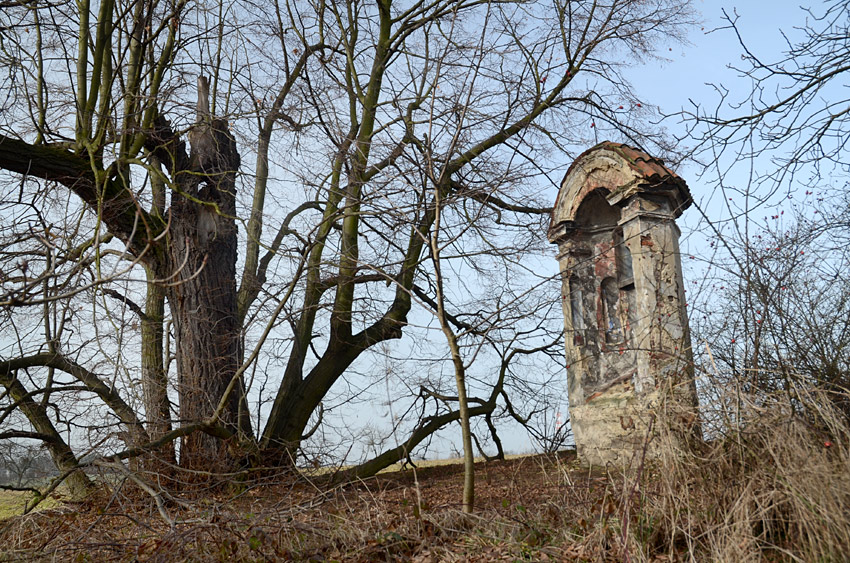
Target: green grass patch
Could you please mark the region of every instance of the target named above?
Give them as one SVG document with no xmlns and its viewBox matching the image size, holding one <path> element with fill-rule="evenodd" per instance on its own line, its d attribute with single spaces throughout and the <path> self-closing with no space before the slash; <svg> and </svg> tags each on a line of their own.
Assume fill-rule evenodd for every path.
<svg viewBox="0 0 850 563">
<path fill-rule="evenodd" d="M 32 503 L 34 496 L 33 492 L 25 491 L 16 491 L 0 490 L 0 521 L 4 520 L 11 517 L 23 514 L 28 502 Z M 63 502 L 52 495 L 40 503 L 35 510 L 44 510 L 61 506 Z"/>
</svg>

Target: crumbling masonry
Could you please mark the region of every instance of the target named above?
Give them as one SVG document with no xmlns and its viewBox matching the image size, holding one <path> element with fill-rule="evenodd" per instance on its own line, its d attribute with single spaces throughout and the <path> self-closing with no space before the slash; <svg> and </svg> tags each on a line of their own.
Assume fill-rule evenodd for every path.
<svg viewBox="0 0 850 563">
<path fill-rule="evenodd" d="M 692 375 L 692 359 L 678 239 L 680 233 L 674 221 L 692 202 L 686 183 L 659 161 L 636 148 L 605 141 L 580 155 L 564 177 L 553 211 L 548 235 L 550 242 L 557 244 L 561 275 L 571 422 L 579 457 L 585 464 L 628 464 L 643 448 L 650 435 L 651 422 L 660 409 L 672 403 L 696 407 L 696 393 Z"/>
</svg>

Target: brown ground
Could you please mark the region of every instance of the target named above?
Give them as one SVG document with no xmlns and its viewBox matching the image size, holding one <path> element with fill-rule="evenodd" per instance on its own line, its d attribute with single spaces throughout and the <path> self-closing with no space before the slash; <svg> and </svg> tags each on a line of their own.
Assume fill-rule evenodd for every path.
<svg viewBox="0 0 850 563">
<path fill-rule="evenodd" d="M 14 518 L 0 524 L 0 560 L 153 561 L 476 561 L 618 560 L 614 534 L 608 532 L 608 522 L 618 518 L 609 499 L 615 493 L 607 477 L 578 469 L 572 452 L 550 457 L 536 456 L 476 464 L 476 511 L 469 517 L 459 512 L 463 471 L 460 465 L 442 465 L 386 474 L 359 484 L 329 487 L 316 480 L 265 477 L 263 483 L 233 485 L 164 496 L 161 512 L 150 495 L 128 485 L 115 488 L 87 502 Z M 587 541 L 598 535 L 601 541 Z"/>
</svg>

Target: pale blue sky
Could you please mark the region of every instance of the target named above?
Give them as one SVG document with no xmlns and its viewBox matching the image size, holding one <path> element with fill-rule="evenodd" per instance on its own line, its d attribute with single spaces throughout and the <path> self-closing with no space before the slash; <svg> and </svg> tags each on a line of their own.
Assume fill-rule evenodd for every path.
<svg viewBox="0 0 850 563">
<path fill-rule="evenodd" d="M 631 76 L 639 96 L 648 103 L 656 105 L 666 114 L 673 114 L 682 109 L 693 110 L 692 100 L 710 111 L 714 110 L 720 98 L 714 85 L 721 85 L 729 91 L 724 116 L 734 116 L 736 111 L 728 107 L 728 103 L 745 101 L 753 88 L 749 78 L 742 78 L 730 65 L 745 66 L 741 58 L 742 48 L 735 33 L 723 17 L 723 11 L 737 19 L 738 30 L 750 51 L 764 62 L 773 62 L 781 59 L 788 47 L 787 41 L 795 42 L 804 36 L 799 29 L 809 16 L 800 6 L 810 5 L 816 14 L 823 12 L 822 3 L 787 0 L 764 1 L 704 0 L 694 4 L 701 13 L 703 22 L 690 32 L 688 45 L 668 45 L 662 54 L 669 60 L 660 64 L 651 63 L 633 70 Z M 712 177 L 699 178 L 697 166 L 685 163 L 676 170 L 688 182 L 694 199 L 712 220 L 720 222 L 730 216 L 725 196 L 716 190 Z M 708 251 L 704 236 L 709 234 L 698 211 L 692 208 L 679 221 L 683 228 L 682 247 L 684 253 L 704 256 Z M 747 162 L 741 162 L 724 176 L 724 184 L 744 187 L 749 181 Z M 663 121 L 669 132 L 683 134 L 684 128 L 675 116 Z M 686 275 L 701 276 L 699 264 L 686 264 Z M 772 203 L 782 207 L 793 203 L 778 197 Z M 769 158 L 762 158 L 755 166 L 770 167 Z M 763 212 L 752 214 L 760 219 Z"/>
<path fill-rule="evenodd" d="M 635 69 L 633 78 L 636 89 L 647 102 L 660 106 L 667 114 L 689 105 L 689 99 L 713 106 L 718 97 L 709 83 L 721 83 L 733 92 L 733 99 L 741 100 L 746 97 L 750 85 L 748 81 L 738 78 L 737 73 L 727 67 L 731 64 L 740 64 L 742 50 L 732 29 L 718 29 L 729 25 L 723 19 L 723 9 L 731 16 L 737 13 L 739 30 L 751 51 L 768 62 L 779 58 L 786 46 L 781 30 L 792 39 L 801 35 L 792 28 L 805 22 L 805 12 L 799 8 L 800 2 L 785 0 L 768 1 L 762 0 L 735 1 L 731 0 L 713 1 L 695 2 L 695 6 L 701 13 L 703 22 L 688 35 L 691 45 L 668 45 L 662 53 L 670 61 L 659 64 L 650 63 Z"/>
</svg>

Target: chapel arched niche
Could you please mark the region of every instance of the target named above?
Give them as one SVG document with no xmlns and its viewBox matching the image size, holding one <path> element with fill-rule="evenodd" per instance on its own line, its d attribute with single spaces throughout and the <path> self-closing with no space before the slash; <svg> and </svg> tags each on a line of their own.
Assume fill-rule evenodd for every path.
<svg viewBox="0 0 850 563">
<path fill-rule="evenodd" d="M 577 379 L 569 388 L 575 400 L 585 402 L 621 382 L 625 364 L 634 364 L 630 315 L 634 315 L 628 306 L 635 301 L 626 294 L 634 290 L 630 251 L 623 243 L 620 208 L 609 204 L 610 188 L 602 186 L 583 191 L 572 215 L 572 234 L 569 247 L 570 265 L 564 286 L 566 329 L 567 337 L 572 343 L 572 369 Z"/>
</svg>

